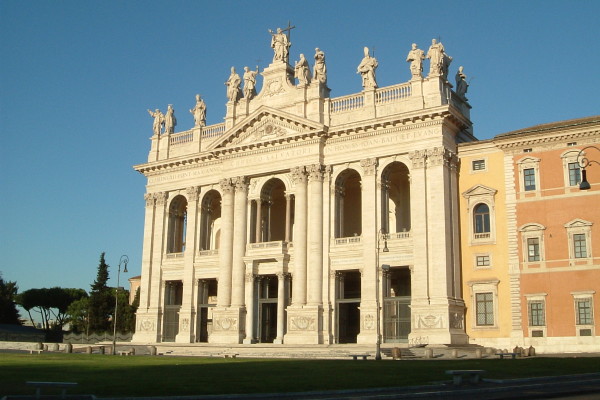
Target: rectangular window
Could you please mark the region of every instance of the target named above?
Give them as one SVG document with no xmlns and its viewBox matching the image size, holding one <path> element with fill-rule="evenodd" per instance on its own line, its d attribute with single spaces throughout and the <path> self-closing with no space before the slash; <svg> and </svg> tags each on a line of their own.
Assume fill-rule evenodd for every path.
<svg viewBox="0 0 600 400">
<path fill-rule="evenodd" d="M 534 168 L 528 168 L 523 170 L 524 180 L 524 190 L 527 191 L 536 190 L 535 172 Z"/>
<path fill-rule="evenodd" d="M 592 305 L 591 298 L 586 298 L 584 299 L 576 299 L 577 325 L 592 325 L 593 323 Z"/>
<path fill-rule="evenodd" d="M 489 292 L 487 293 L 476 293 L 476 326 L 494 326 L 493 297 L 493 293 Z"/>
<path fill-rule="evenodd" d="M 532 301 L 528 303 L 529 307 L 529 326 L 545 326 L 545 322 L 544 301 Z"/>
<path fill-rule="evenodd" d="M 528 246 L 527 255 L 527 261 L 530 262 L 536 261 L 540 261 L 540 257 L 539 238 L 528 238 L 527 241 L 527 248 Z"/>
<path fill-rule="evenodd" d="M 475 171 L 485 170 L 486 166 L 485 164 L 485 160 L 476 160 L 472 161 L 472 170 Z"/>
<path fill-rule="evenodd" d="M 490 266 L 490 257 L 491 256 L 487 255 L 476 256 L 476 265 L 477 267 L 481 267 Z"/>
<path fill-rule="evenodd" d="M 575 162 L 571 163 L 568 163 L 569 180 L 569 184 L 570 186 L 574 186 L 578 185 L 581 181 L 581 170 L 579 166 L 579 163 Z"/>
<path fill-rule="evenodd" d="M 585 234 L 574 234 L 573 237 L 573 242 L 574 254 L 575 258 L 587 258 L 586 239 Z"/>
</svg>

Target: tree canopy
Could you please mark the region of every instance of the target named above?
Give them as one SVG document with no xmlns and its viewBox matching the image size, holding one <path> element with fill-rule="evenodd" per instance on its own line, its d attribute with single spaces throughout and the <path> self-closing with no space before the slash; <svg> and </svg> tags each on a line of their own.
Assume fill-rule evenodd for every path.
<svg viewBox="0 0 600 400">
<path fill-rule="evenodd" d="M 28 289 L 17 296 L 17 301 L 28 313 L 33 325 L 34 321 L 31 311 L 38 312 L 42 319 L 43 329 L 47 331 L 52 329 L 61 330 L 68 320 L 68 316 L 67 311 L 70 304 L 82 298 L 88 297 L 84 289 L 52 287 L 54 288 Z"/>
<path fill-rule="evenodd" d="M 15 298 L 18 292 L 18 288 L 15 282 L 10 282 L 12 281 L 5 282 L 0 273 L 0 324 L 21 324 L 20 316 L 15 303 Z"/>
</svg>

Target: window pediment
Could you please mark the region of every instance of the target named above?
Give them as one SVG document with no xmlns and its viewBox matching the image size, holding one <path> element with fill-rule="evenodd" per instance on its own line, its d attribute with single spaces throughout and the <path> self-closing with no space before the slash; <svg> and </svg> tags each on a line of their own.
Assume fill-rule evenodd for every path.
<svg viewBox="0 0 600 400">
<path fill-rule="evenodd" d="M 497 192 L 497 190 L 486 186 L 484 185 L 477 185 L 475 186 L 474 186 L 468 190 L 462 193 L 462 196 L 466 198 L 467 199 L 474 197 L 494 197 Z"/>
<path fill-rule="evenodd" d="M 529 223 L 521 226 L 519 229 L 520 232 L 532 232 L 544 230 L 546 229 L 546 227 L 540 224 L 536 223 Z"/>
<path fill-rule="evenodd" d="M 564 225 L 565 228 L 573 228 L 588 227 L 592 226 L 592 222 L 587 221 L 578 218 L 573 220 L 569 222 Z"/>
</svg>

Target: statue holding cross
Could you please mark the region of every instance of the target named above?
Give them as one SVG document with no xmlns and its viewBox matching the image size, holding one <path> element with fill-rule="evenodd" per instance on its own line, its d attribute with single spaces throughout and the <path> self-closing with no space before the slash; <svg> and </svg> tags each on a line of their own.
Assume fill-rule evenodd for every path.
<svg viewBox="0 0 600 400">
<path fill-rule="evenodd" d="M 284 29 L 277 28 L 277 32 L 273 32 L 273 31 L 269 29 L 269 33 L 272 35 L 271 46 L 274 50 L 274 55 L 273 62 L 278 61 L 282 61 L 288 64 L 289 56 L 289 48 L 291 47 L 291 43 L 289 33 L 296 26 L 290 26 L 290 23 L 288 21 L 288 27 Z M 287 31 L 287 34 L 283 33 Z"/>
</svg>

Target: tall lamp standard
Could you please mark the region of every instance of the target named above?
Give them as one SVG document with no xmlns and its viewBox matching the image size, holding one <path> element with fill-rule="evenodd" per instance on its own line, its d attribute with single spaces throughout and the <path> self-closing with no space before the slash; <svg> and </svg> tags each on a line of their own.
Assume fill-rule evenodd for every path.
<svg viewBox="0 0 600 400">
<path fill-rule="evenodd" d="M 379 258 L 381 238 L 384 240 L 384 247 L 380 250 L 384 252 L 389 252 L 387 245 L 387 235 L 381 229 L 378 233 L 377 241 L 376 254 L 376 266 L 375 270 L 376 274 L 376 333 L 377 336 L 376 341 L 376 351 L 375 360 L 381 360 L 381 343 L 380 312 L 381 308 L 380 301 L 380 289 L 379 291 L 380 283 L 379 273 L 380 271 Z M 390 267 L 389 265 L 382 265 L 381 268 L 382 271 L 388 271 Z"/>
<path fill-rule="evenodd" d="M 118 294 L 120 279 L 121 266 L 123 263 L 124 267 L 123 272 L 127 274 L 127 265 L 129 260 L 127 255 L 122 255 L 120 259 L 118 267 L 117 284 L 115 291 L 115 309 L 113 319 L 114 324 L 113 335 L 113 339 L 112 354 L 116 356 L 116 342 L 117 322 L 118 300 Z"/>
<path fill-rule="evenodd" d="M 593 146 L 587 146 L 580 150 L 577 156 L 577 159 L 579 166 L 582 170 L 582 174 L 580 186 L 579 185 L 580 190 L 589 190 L 591 187 L 590 183 L 587 180 L 586 172 L 586 168 L 591 164 L 595 163 L 600 165 L 600 162 L 594 160 L 590 160 L 586 157 L 582 157 L 586 149 L 594 149 L 600 152 L 600 148 Z"/>
</svg>

